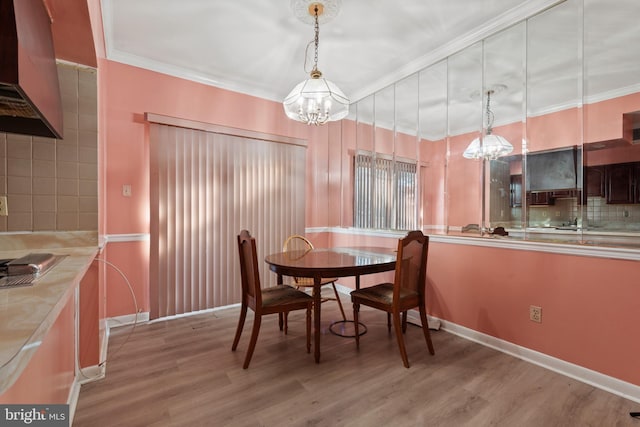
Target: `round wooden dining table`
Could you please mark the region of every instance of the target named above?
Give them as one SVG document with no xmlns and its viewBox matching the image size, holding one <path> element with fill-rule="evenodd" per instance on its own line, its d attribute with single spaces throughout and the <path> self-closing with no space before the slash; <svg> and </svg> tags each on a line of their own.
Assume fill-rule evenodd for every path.
<svg viewBox="0 0 640 427">
<path fill-rule="evenodd" d="M 337 247 L 335 248 L 290 251 L 271 254 L 265 257 L 265 262 L 269 264 L 270 270 L 277 274 L 279 284 L 283 283 L 283 276 L 314 278 L 313 294 L 314 302 L 314 354 L 316 363 L 319 363 L 320 357 L 321 282 L 322 278 L 332 278 L 356 276 L 356 288 L 359 289 L 361 275 L 390 271 L 395 269 L 396 255 L 396 249 L 373 247 Z"/>
</svg>

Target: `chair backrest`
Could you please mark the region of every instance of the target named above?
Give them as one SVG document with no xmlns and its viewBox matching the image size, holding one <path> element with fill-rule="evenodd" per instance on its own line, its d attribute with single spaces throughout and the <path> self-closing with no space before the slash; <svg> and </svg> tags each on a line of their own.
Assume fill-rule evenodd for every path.
<svg viewBox="0 0 640 427">
<path fill-rule="evenodd" d="M 306 251 L 314 249 L 313 244 L 306 237 L 296 234 L 295 234 L 288 237 L 285 241 L 283 245 L 283 252 L 298 250 L 304 250 Z"/>
<path fill-rule="evenodd" d="M 314 248 L 313 244 L 305 237 L 301 235 L 295 234 L 288 237 L 283 244 L 283 252 L 287 252 L 300 251 L 300 256 L 302 256 Z M 294 277 L 295 284 L 301 284 L 312 283 L 314 279 L 298 277 Z"/>
<path fill-rule="evenodd" d="M 237 237 L 239 252 L 243 298 L 251 307 L 261 306 L 261 289 L 259 273 L 259 268 L 255 238 L 251 237 L 249 230 L 242 230 Z"/>
<path fill-rule="evenodd" d="M 420 230 L 408 232 L 407 236 L 399 240 L 395 273 L 394 300 L 398 298 L 400 292 L 400 288 L 418 292 L 419 296 L 424 296 L 426 280 L 426 272 L 428 248 L 429 239 Z"/>
</svg>

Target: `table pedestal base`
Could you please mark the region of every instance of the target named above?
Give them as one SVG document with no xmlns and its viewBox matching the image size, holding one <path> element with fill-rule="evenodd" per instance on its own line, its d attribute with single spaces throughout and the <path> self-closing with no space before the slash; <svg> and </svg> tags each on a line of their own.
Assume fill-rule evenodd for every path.
<svg viewBox="0 0 640 427">
<path fill-rule="evenodd" d="M 355 326 L 353 320 L 340 320 L 332 323 L 329 328 L 330 332 L 334 334 L 342 337 L 353 338 L 355 337 Z M 363 323 L 359 322 L 359 335 L 361 336 L 367 333 L 367 327 Z"/>
</svg>

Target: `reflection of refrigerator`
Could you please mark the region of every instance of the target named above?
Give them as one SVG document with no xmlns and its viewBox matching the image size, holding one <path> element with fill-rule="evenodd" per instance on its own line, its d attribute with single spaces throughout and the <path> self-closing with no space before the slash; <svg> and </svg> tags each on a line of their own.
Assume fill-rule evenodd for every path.
<svg viewBox="0 0 640 427">
<path fill-rule="evenodd" d="M 496 227 L 501 226 L 506 228 L 511 226 L 510 199 L 510 169 L 509 162 L 498 159 L 490 161 L 489 186 L 489 227 L 492 229 Z"/>
</svg>

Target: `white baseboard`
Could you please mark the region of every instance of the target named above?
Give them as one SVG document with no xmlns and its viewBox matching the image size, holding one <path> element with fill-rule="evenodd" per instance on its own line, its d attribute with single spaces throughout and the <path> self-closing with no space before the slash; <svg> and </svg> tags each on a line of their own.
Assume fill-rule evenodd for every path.
<svg viewBox="0 0 640 427">
<path fill-rule="evenodd" d="M 69 406 L 69 418 L 70 416 L 69 425 L 73 425 L 73 420 L 75 413 L 79 396 L 81 386 L 77 379 L 77 374 L 73 382 L 72 382 L 67 401 L 67 403 Z"/>
<path fill-rule="evenodd" d="M 550 370 L 635 402 L 640 403 L 640 386 L 635 385 L 618 379 L 551 356 L 509 342 L 429 315 L 429 329 L 441 329 L 465 339 L 481 344 L 522 360 L 529 362 Z M 107 332 L 104 337 L 107 341 L 110 328 L 122 326 L 149 321 L 149 312 L 137 314 L 133 314 L 107 319 Z M 88 381 L 77 381 L 70 392 L 69 402 L 74 406 L 70 413 L 74 413 L 75 407 L 81 384 Z M 96 374 L 96 379 L 100 375 L 104 376 L 105 364 L 101 362 L 99 366 L 82 369 L 85 373 L 90 370 Z M 410 322 L 420 324 L 420 319 L 418 313 L 411 310 L 408 314 Z M 351 288 L 336 283 L 336 287 L 340 293 L 347 295 L 351 292 Z M 106 356 L 107 343 L 104 343 L 101 360 L 105 360 Z M 230 307 L 220 307 L 216 309 L 222 309 Z"/>
<path fill-rule="evenodd" d="M 113 328 L 130 325 L 143 322 L 149 322 L 149 312 L 139 312 L 141 313 L 119 316 L 107 319 L 107 331 Z"/>
<path fill-rule="evenodd" d="M 481 344 L 520 359 L 553 371 L 632 401 L 640 403 L 640 386 L 635 385 L 581 366 L 509 342 L 432 316 L 428 316 L 429 329 L 441 329 L 465 339 Z M 408 313 L 408 318 L 412 323 L 421 324 L 418 312 L 413 310 Z M 351 288 L 336 284 L 338 291 L 347 295 L 351 292 Z"/>
<path fill-rule="evenodd" d="M 430 328 L 433 321 L 440 323 L 442 330 L 483 345 L 566 376 L 640 404 L 640 386 L 635 385 L 601 373 L 583 367 L 503 340 L 447 321 L 430 316 L 429 321 Z M 413 311 L 408 314 L 411 321 L 420 324 L 419 315 Z"/>
</svg>

